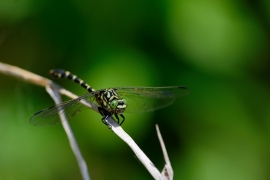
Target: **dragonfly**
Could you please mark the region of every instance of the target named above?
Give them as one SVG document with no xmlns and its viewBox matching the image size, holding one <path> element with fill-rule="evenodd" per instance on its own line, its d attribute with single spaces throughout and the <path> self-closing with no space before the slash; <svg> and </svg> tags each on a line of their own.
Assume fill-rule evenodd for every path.
<svg viewBox="0 0 270 180">
<path fill-rule="evenodd" d="M 34 126 L 50 126 L 58 124 L 61 122 L 60 114 L 64 113 L 71 117 L 84 110 L 89 109 L 84 103 L 89 101 L 97 104 L 99 113 L 102 115 L 102 122 L 108 126 L 109 126 L 107 119 L 113 115 L 116 117 L 117 121 L 120 126 L 122 125 L 125 119 L 123 112 L 132 113 L 140 113 L 149 112 L 166 107 L 170 105 L 174 102 L 176 98 L 189 94 L 189 89 L 184 86 L 151 87 L 117 87 L 98 90 L 94 89 L 79 78 L 75 75 L 67 71 L 60 69 L 55 69 L 50 71 L 51 75 L 57 78 L 66 78 L 71 80 L 79 84 L 89 92 L 81 96 L 76 99 L 74 99 L 55 105 L 43 110 L 36 112 L 30 119 L 30 124 Z M 120 123 L 119 115 L 122 119 Z"/>
</svg>

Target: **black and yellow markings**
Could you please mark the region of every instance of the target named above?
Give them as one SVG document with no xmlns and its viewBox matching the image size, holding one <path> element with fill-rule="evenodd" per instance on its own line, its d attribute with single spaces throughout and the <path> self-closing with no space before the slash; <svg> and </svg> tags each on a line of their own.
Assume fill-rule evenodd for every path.
<svg viewBox="0 0 270 180">
<path fill-rule="evenodd" d="M 90 93 L 95 91 L 90 85 L 86 84 L 83 80 L 79 79 L 76 75 L 73 74 L 68 71 L 57 69 L 52 69 L 54 70 L 50 70 L 50 74 L 55 77 L 58 78 L 66 78 L 71 80 L 79 84 L 89 92 L 90 92 Z"/>
</svg>

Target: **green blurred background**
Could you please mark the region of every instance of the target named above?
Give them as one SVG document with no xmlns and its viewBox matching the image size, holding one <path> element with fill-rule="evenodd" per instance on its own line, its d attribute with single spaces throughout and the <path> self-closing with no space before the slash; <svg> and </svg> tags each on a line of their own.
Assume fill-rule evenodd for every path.
<svg viewBox="0 0 270 180">
<path fill-rule="evenodd" d="M 111 87 L 132 86 L 153 86 L 186 85 L 191 91 L 191 95 L 180 98 L 170 107 L 150 113 L 140 114 L 125 114 L 127 120 L 123 125 L 124 130 L 132 136 L 137 143 L 159 169 L 163 168 L 164 162 L 155 131 L 155 124 L 159 124 L 174 171 L 176 180 L 270 180 L 270 148 L 269 143 L 270 131 L 270 55 L 269 50 L 270 0 L 251 1 L 231 0 L 171 0 L 167 1 L 157 0 L 114 0 L 88 1 L 76 0 L 59 1 L 49 0 L 0 0 L 0 61 L 17 66 L 49 78 L 48 71 L 53 68 L 62 68 L 70 71 L 79 76 L 96 89 Z M 44 89 L 0 74 L 0 180 L 38 180 L 81 179 L 80 171 L 61 125 L 44 128 L 39 128 L 29 125 L 29 119 L 36 111 L 50 106 L 54 103 Z M 101 115 L 89 110 L 79 114 L 70 121 L 80 148 L 85 159 L 92 179 L 153 179 L 125 143 L 101 123 Z M 59 84 L 79 95 L 86 93 L 84 89 L 73 83 L 66 80 L 54 80 Z"/>
</svg>

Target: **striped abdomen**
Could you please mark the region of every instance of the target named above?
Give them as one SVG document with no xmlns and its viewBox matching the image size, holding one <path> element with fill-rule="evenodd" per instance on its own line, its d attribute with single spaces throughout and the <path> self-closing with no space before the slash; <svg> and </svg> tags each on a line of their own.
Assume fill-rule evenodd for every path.
<svg viewBox="0 0 270 180">
<path fill-rule="evenodd" d="M 55 77 L 58 78 L 66 78 L 71 80 L 79 84 L 89 92 L 90 92 L 90 93 L 95 91 L 94 89 L 82 80 L 77 77 L 76 75 L 72 74 L 68 71 L 63 70 L 59 69 L 52 69 L 54 70 L 50 70 L 50 74 Z"/>
</svg>

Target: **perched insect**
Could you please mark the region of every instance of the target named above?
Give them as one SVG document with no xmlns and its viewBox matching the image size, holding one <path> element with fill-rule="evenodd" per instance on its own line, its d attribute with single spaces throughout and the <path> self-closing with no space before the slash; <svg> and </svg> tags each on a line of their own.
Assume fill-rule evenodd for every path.
<svg viewBox="0 0 270 180">
<path fill-rule="evenodd" d="M 58 78 L 66 78 L 74 81 L 79 84 L 89 92 L 86 94 L 81 96 L 76 99 L 71 100 L 61 103 L 40 111 L 36 113 L 32 116 L 30 120 L 30 124 L 37 126 L 49 126 L 57 124 L 61 122 L 59 114 L 66 113 L 70 117 L 72 117 L 83 110 L 90 109 L 82 103 L 87 101 L 96 102 L 99 107 L 98 109 L 101 115 L 103 116 L 102 121 L 104 124 L 108 125 L 107 118 L 113 115 L 115 116 L 117 120 L 119 125 L 123 124 L 125 118 L 123 114 L 124 112 L 135 113 L 139 113 L 153 111 L 170 105 L 174 102 L 175 98 L 189 94 L 189 92 L 187 88 L 183 86 L 155 87 L 120 87 L 97 90 L 97 91 L 76 76 L 65 70 L 55 69 L 57 70 L 51 70 L 50 74 Z M 119 116 L 122 117 L 122 121 L 123 122 L 119 123 Z"/>
</svg>

